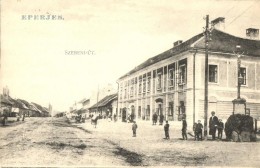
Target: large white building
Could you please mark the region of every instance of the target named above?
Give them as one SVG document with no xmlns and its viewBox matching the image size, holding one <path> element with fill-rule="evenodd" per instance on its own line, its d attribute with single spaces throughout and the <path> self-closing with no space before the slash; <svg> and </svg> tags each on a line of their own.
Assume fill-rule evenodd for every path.
<svg viewBox="0 0 260 168">
<path fill-rule="evenodd" d="M 152 114 L 156 112 L 158 114 L 163 114 L 167 120 L 178 121 L 185 115 L 187 120 L 191 123 L 200 119 L 204 120 L 204 100 L 205 66 L 205 36 L 201 33 L 184 42 L 178 40 L 171 49 L 149 59 L 141 64 L 118 79 L 119 86 L 118 101 L 119 116 L 124 120 L 129 114 L 133 114 L 136 120 L 151 120 Z M 236 46 L 240 45 L 243 52 L 241 59 L 241 64 L 240 73 L 243 78 L 241 86 L 241 97 L 246 99 L 246 108 L 254 118 L 259 119 L 260 115 L 260 51 L 259 30 L 255 29 L 247 29 L 247 38 L 236 37 L 223 31 L 214 28 L 211 33 L 211 40 L 209 44 L 209 59 L 208 66 L 209 70 L 208 97 L 208 117 L 210 117 L 210 112 L 214 110 L 219 118 L 226 119 L 233 113 L 233 106 L 232 102 L 237 96 L 238 65 L 237 61 Z M 219 23 L 215 23 L 216 27 Z"/>
</svg>

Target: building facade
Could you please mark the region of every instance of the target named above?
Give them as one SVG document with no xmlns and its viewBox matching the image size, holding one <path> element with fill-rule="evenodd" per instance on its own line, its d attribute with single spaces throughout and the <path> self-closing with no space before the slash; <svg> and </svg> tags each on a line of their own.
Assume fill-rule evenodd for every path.
<svg viewBox="0 0 260 168">
<path fill-rule="evenodd" d="M 113 94 L 112 94 L 105 97 L 95 104 L 89 108 L 90 113 L 93 114 L 99 114 L 99 115 L 108 117 L 109 116 L 113 116 L 115 114 L 117 115 L 118 110 L 117 109 L 117 103 L 118 97 L 117 93 Z"/>
<path fill-rule="evenodd" d="M 134 115 L 136 120 L 151 120 L 153 113 L 163 114 L 166 120 L 173 121 L 180 121 L 184 116 L 190 123 L 204 119 L 205 59 L 205 36 L 201 33 L 182 43 L 182 41 L 177 41 L 172 48 L 156 56 L 149 59 L 118 79 L 117 83 L 119 84 L 118 100 L 119 116 L 124 120 L 130 114 Z M 215 111 L 218 117 L 222 119 L 226 119 L 232 114 L 233 110 L 232 100 L 237 97 L 237 82 L 239 74 L 243 77 L 243 82 L 241 85 L 241 97 L 247 100 L 246 108 L 250 111 L 250 115 L 257 119 L 260 119 L 260 41 L 233 36 L 217 29 L 213 29 L 211 33 L 212 40 L 209 44 L 209 59 L 208 66 L 209 70 L 208 97 L 208 117 L 210 117 L 210 112 Z M 238 75 L 238 60 L 236 52 L 236 45 L 240 45 L 244 55 L 240 58 L 241 62 L 241 67 Z"/>
</svg>

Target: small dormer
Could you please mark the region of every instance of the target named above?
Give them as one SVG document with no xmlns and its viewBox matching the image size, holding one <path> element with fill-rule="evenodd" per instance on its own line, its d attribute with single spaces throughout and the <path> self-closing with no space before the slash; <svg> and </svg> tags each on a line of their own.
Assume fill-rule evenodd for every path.
<svg viewBox="0 0 260 168">
<path fill-rule="evenodd" d="M 250 39 L 254 39 L 258 40 L 259 38 L 259 29 L 253 28 L 249 28 L 247 29 L 246 30 L 246 37 Z"/>
<path fill-rule="evenodd" d="M 211 21 L 211 26 L 215 28 L 216 29 L 223 31 L 225 31 L 225 18 L 223 17 L 219 17 Z"/>
</svg>

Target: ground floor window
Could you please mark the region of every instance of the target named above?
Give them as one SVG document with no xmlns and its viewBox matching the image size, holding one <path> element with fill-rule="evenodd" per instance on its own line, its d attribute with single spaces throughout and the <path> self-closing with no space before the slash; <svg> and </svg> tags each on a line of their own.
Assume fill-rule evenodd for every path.
<svg viewBox="0 0 260 168">
<path fill-rule="evenodd" d="M 178 106 L 178 120 L 180 121 L 183 119 L 181 118 L 186 118 L 186 114 L 185 109 L 184 101 L 180 101 L 180 106 Z"/>
<path fill-rule="evenodd" d="M 150 105 L 147 105 L 146 114 L 146 120 L 149 120 L 150 118 Z"/>
</svg>

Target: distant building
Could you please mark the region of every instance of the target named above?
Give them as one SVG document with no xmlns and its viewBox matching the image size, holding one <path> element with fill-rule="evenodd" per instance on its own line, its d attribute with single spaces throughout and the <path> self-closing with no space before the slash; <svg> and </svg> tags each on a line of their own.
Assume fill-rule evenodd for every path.
<svg viewBox="0 0 260 168">
<path fill-rule="evenodd" d="M 107 84 L 106 86 L 96 89 L 98 90 L 93 90 L 89 99 L 90 99 L 90 106 L 91 106 L 97 103 L 97 101 L 98 101 L 109 95 L 117 93 L 117 89 L 112 86 L 114 85 L 110 84 Z"/>
<path fill-rule="evenodd" d="M 152 114 L 155 113 L 164 115 L 166 120 L 176 121 L 180 121 L 182 117 L 186 117 L 189 123 L 199 119 L 204 119 L 204 90 L 205 68 L 205 37 L 201 33 L 184 42 L 178 42 L 170 49 L 162 53 L 147 60 L 118 79 L 119 86 L 118 99 L 119 116 L 124 120 L 129 114 L 133 114 L 137 120 L 151 120 Z M 208 117 L 210 117 L 210 112 L 214 110 L 219 118 L 226 119 L 232 114 L 233 110 L 232 100 L 237 97 L 237 85 L 238 75 L 237 56 L 234 52 L 239 44 L 244 53 L 241 59 L 241 65 L 240 72 L 243 78 L 241 90 L 241 97 L 246 99 L 247 103 L 247 107 L 250 111 L 250 115 L 260 120 L 260 41 L 237 37 L 233 36 L 215 28 L 211 33 L 212 40 L 209 44 L 209 80 L 208 87 L 209 91 L 208 110 Z M 218 22 L 214 22 L 216 28 Z M 220 19 L 222 25 L 224 20 Z"/>
<path fill-rule="evenodd" d="M 112 94 L 105 97 L 89 108 L 90 113 L 92 113 L 99 114 L 103 116 L 107 116 L 111 115 L 111 116 L 115 114 L 117 115 L 118 110 L 117 109 L 117 92 L 116 94 Z"/>
<path fill-rule="evenodd" d="M 5 112 L 6 112 L 8 116 L 9 116 L 10 112 L 11 114 L 12 105 L 13 107 L 13 102 L 12 102 L 5 96 L 1 94 L 0 95 L 0 115 L 1 117 L 4 113 Z"/>
<path fill-rule="evenodd" d="M 85 98 L 77 102 L 75 102 L 69 110 L 72 116 L 74 115 L 83 113 L 89 116 L 89 108 L 101 100 L 105 97 L 109 95 L 117 93 L 117 89 L 114 88 L 112 84 L 107 84 L 106 86 L 99 88 L 96 90 L 92 91 L 91 95 L 87 98 Z"/>
</svg>

